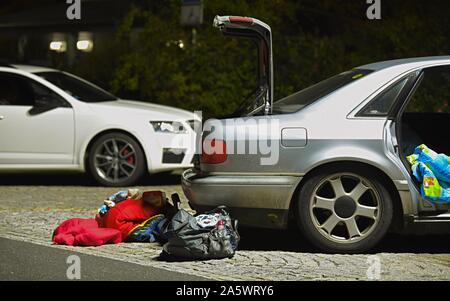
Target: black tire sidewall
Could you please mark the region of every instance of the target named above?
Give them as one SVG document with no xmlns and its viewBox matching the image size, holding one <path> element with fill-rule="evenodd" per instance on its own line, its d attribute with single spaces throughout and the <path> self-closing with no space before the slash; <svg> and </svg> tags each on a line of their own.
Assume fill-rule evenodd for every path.
<svg viewBox="0 0 450 301">
<path fill-rule="evenodd" d="M 135 184 L 143 175 L 146 169 L 146 162 L 143 150 L 137 141 L 132 137 L 128 135 L 122 133 L 116 132 L 112 132 L 103 135 L 97 138 L 93 143 L 89 150 L 88 157 L 88 171 L 95 181 L 100 184 L 104 186 L 112 187 L 116 187 L 127 186 Z M 125 180 L 118 182 L 110 182 L 106 180 L 97 174 L 94 164 L 94 156 L 97 149 L 105 140 L 112 139 L 110 138 L 115 138 L 124 140 L 131 144 L 135 151 L 136 169 L 131 176 Z"/>
<path fill-rule="evenodd" d="M 377 175 L 363 168 L 331 168 L 319 171 L 310 176 L 301 188 L 298 195 L 298 204 L 296 212 L 297 222 L 301 232 L 311 243 L 321 250 L 330 253 L 361 253 L 369 250 L 377 244 L 385 235 L 391 223 L 393 214 L 393 207 L 391 195 L 380 180 L 378 180 Z M 363 239 L 354 243 L 340 244 L 327 239 L 316 229 L 310 215 L 310 199 L 315 188 L 324 178 L 332 174 L 347 172 L 359 175 L 367 180 L 373 185 L 380 197 L 381 206 L 380 215 L 380 220 L 371 233 Z"/>
</svg>

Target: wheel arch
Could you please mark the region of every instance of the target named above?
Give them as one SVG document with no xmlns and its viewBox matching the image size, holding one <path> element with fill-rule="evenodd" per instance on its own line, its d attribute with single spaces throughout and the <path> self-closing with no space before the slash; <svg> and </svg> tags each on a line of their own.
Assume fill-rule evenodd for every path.
<svg viewBox="0 0 450 301">
<path fill-rule="evenodd" d="M 89 166 L 88 162 L 89 154 L 91 148 L 95 141 L 100 137 L 106 134 L 113 133 L 115 132 L 124 134 L 134 139 L 142 150 L 144 154 L 144 157 L 146 170 L 148 170 L 150 166 L 148 160 L 147 155 L 145 149 L 142 144 L 142 143 L 138 137 L 130 132 L 122 129 L 114 128 L 109 128 L 111 129 L 106 129 L 99 132 L 92 137 L 90 139 L 87 145 L 84 149 L 84 153 L 82 156 L 82 162 L 84 170 L 88 171 L 88 166 Z"/>
<path fill-rule="evenodd" d="M 339 167 L 355 169 L 364 169 L 369 170 L 381 179 L 393 200 L 393 218 L 391 226 L 391 230 L 398 230 L 403 228 L 403 207 L 400 195 L 393 181 L 383 170 L 373 165 L 367 163 L 356 161 L 345 160 L 341 161 L 337 161 L 324 163 L 315 167 L 306 173 L 297 185 L 291 198 L 289 208 L 289 227 L 293 227 L 295 222 L 295 213 L 298 203 L 297 199 L 301 189 L 306 182 L 315 174 L 324 170 L 331 168 L 339 168 Z"/>
</svg>

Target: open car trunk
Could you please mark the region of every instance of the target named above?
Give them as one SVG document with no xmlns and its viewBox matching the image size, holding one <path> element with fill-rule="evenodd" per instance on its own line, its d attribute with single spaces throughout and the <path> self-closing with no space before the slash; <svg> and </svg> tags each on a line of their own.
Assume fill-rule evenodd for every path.
<svg viewBox="0 0 450 301">
<path fill-rule="evenodd" d="M 273 73 L 272 50 L 272 39 L 270 26 L 261 21 L 254 18 L 235 16 L 215 16 L 213 25 L 221 31 L 223 35 L 252 39 L 256 43 L 258 51 L 258 87 L 242 104 L 233 115 L 242 116 L 246 116 L 253 115 L 262 111 L 266 114 L 270 114 L 273 102 Z"/>
</svg>

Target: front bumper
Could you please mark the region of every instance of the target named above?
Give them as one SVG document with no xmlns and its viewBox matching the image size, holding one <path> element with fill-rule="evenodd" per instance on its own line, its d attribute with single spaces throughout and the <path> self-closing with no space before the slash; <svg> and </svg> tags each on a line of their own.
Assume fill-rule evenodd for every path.
<svg viewBox="0 0 450 301">
<path fill-rule="evenodd" d="M 290 204 L 295 190 L 302 177 L 291 176 L 271 175 L 219 174 L 221 175 L 205 175 L 193 169 L 188 169 L 182 175 L 182 188 L 190 203 L 191 207 L 200 212 L 222 205 L 227 206 L 233 218 L 239 219 L 240 224 L 251 226 L 269 228 L 284 228 L 287 226 Z"/>
<path fill-rule="evenodd" d="M 146 152 L 149 172 L 152 173 L 171 170 L 189 168 L 193 166 L 192 162 L 195 151 L 195 137 L 192 132 L 184 134 L 159 133 L 146 137 Z"/>
</svg>

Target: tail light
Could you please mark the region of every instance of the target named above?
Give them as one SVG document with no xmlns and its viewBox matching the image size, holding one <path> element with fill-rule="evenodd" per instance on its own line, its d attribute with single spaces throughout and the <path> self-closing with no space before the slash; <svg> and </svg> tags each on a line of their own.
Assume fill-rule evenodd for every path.
<svg viewBox="0 0 450 301">
<path fill-rule="evenodd" d="M 226 149 L 226 145 L 225 141 L 217 139 L 214 139 L 210 140 L 204 140 L 203 143 L 203 147 L 201 157 L 201 163 L 212 164 L 217 164 L 225 162 L 227 158 Z"/>
</svg>

